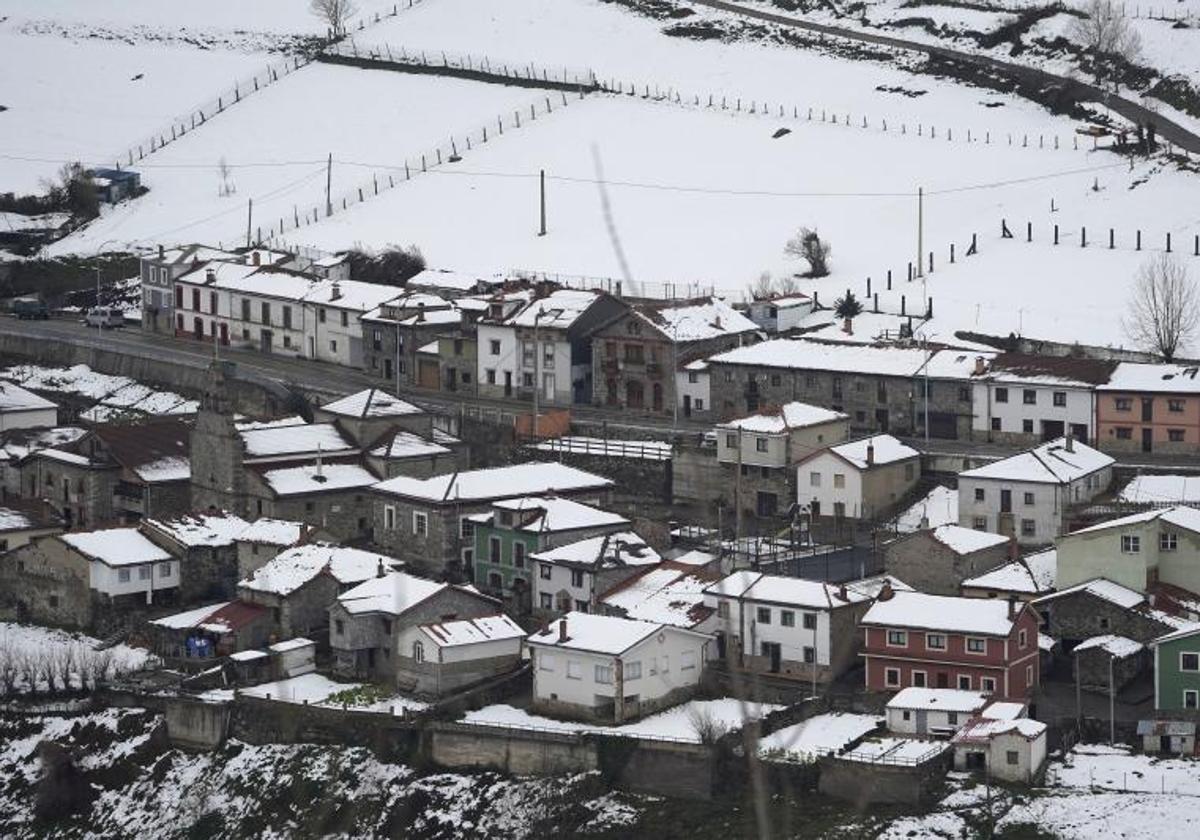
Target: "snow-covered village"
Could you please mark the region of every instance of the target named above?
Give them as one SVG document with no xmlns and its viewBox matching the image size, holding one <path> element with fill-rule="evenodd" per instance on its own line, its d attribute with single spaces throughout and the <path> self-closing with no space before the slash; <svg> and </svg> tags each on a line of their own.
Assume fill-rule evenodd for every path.
<svg viewBox="0 0 1200 840">
<path fill-rule="evenodd" d="M 16 840 L 582 837 L 785 840 L 1195 838 L 1200 822 L 1200 0 L 110 0 L 0 0 L 0 837 Z"/>
</svg>

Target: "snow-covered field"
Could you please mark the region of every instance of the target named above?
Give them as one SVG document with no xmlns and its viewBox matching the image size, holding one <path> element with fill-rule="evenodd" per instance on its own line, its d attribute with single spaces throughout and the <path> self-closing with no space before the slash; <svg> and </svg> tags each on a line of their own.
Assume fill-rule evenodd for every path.
<svg viewBox="0 0 1200 840">
<path fill-rule="evenodd" d="M 751 702 L 744 704 L 732 697 L 714 700 L 694 700 L 623 726 L 604 727 L 559 720 L 533 714 L 506 704 L 498 704 L 467 712 L 461 722 L 564 732 L 591 732 L 651 738 L 661 738 L 699 743 L 701 739 L 696 722 L 701 720 L 705 726 L 710 721 L 722 732 L 739 730 L 746 719 L 758 719 L 783 707 L 777 705 Z"/>
<path fill-rule="evenodd" d="M 815 716 L 792 726 L 777 731 L 761 739 L 759 743 L 759 753 L 765 758 L 778 761 L 799 762 L 811 762 L 822 756 L 836 752 L 880 726 L 884 720 L 877 716 L 843 713 L 829 713 Z"/>
<path fill-rule="evenodd" d="M 0 622 L 0 695 L 88 688 L 93 687 L 97 681 L 142 669 L 154 661 L 154 657 L 146 650 L 121 644 L 105 650 L 97 650 L 98 640 L 87 636 L 46 627 Z"/>
<path fill-rule="evenodd" d="M 427 709 L 429 705 L 397 694 L 385 695 L 364 684 L 335 682 L 317 673 L 304 675 L 239 690 L 241 694 L 252 697 L 341 709 L 343 701 L 348 708 L 358 711 L 403 715 L 406 711 L 415 712 Z"/>
</svg>

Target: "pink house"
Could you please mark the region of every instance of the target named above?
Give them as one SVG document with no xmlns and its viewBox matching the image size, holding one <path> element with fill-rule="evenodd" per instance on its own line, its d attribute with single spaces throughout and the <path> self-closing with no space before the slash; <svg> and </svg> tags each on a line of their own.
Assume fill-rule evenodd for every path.
<svg viewBox="0 0 1200 840">
<path fill-rule="evenodd" d="M 1200 379 L 1197 368 L 1171 364 L 1146 364 L 1125 362 L 1118 365 L 1108 383 L 1097 387 L 1097 429 L 1099 445 L 1106 450 L 1179 453 L 1194 453 L 1200 450 Z"/>
</svg>

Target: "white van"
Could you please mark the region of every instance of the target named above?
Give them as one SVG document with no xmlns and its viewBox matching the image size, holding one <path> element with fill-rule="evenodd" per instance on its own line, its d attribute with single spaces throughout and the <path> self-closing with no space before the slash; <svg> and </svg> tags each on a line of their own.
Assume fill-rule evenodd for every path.
<svg viewBox="0 0 1200 840">
<path fill-rule="evenodd" d="M 108 328 L 123 327 L 125 323 L 124 315 L 120 310 L 108 307 L 94 307 L 85 314 L 84 323 L 90 327 Z"/>
</svg>

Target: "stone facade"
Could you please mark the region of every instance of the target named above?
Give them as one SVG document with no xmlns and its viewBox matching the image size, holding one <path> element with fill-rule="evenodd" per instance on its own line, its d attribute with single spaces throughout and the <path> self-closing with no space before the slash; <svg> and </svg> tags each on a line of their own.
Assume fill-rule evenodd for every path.
<svg viewBox="0 0 1200 840">
<path fill-rule="evenodd" d="M 892 541 L 884 549 L 885 570 L 919 591 L 942 595 L 959 595 L 962 581 L 999 567 L 1007 563 L 1010 550 L 1008 542 L 1004 542 L 962 555 L 934 537 L 932 531 L 924 530 Z"/>
<path fill-rule="evenodd" d="M 1109 688 L 1109 672 L 1110 658 L 1112 663 L 1112 678 L 1115 691 L 1119 692 L 1142 673 L 1150 664 L 1150 654 L 1145 650 L 1126 657 L 1110 657 L 1109 653 L 1099 647 L 1095 647 L 1074 653 L 1074 657 L 1077 676 L 1081 687 L 1086 690 L 1107 692 Z"/>
<path fill-rule="evenodd" d="M 1141 609 L 1127 609 L 1083 589 L 1050 597 L 1034 603 L 1035 607 L 1048 617 L 1048 633 L 1054 638 L 1071 645 L 1095 636 L 1110 635 L 1124 636 L 1144 644 L 1177 628 L 1173 625 L 1165 623 L 1151 613 Z"/>
<path fill-rule="evenodd" d="M 239 599 L 265 607 L 271 611 L 272 627 L 275 637 L 281 639 L 305 637 L 322 642 L 328 639 L 329 611 L 342 589 L 330 574 L 320 574 L 286 595 L 262 591 L 240 586 L 237 592 Z"/>
<path fill-rule="evenodd" d="M 191 439 L 192 508 L 199 511 L 222 510 L 244 517 L 251 516 L 242 442 L 235 425 L 233 407 L 229 396 L 228 383 L 232 379 L 233 365 L 229 362 L 215 362 L 210 367 Z"/>
<path fill-rule="evenodd" d="M 363 487 L 331 490 L 278 497 L 254 472 L 248 471 L 246 484 L 251 520 L 262 516 L 306 523 L 325 531 L 339 541 L 352 541 L 369 539 L 372 533 L 372 498 L 368 488 Z"/>
<path fill-rule="evenodd" d="M 0 556 L 0 603 L 13 608 L 18 620 L 82 630 L 91 628 L 93 615 L 93 602 L 90 591 L 88 562 L 76 553 L 66 549 L 65 543 L 53 538 L 40 539 Z"/>
<path fill-rule="evenodd" d="M 82 463 L 57 458 L 47 453 L 39 453 L 25 460 L 21 468 L 22 496 L 27 499 L 40 499 L 45 501 L 69 529 L 90 527 L 114 522 L 117 518 L 114 506 L 114 494 L 118 482 L 117 469 L 98 467 L 90 462 Z"/>
</svg>

